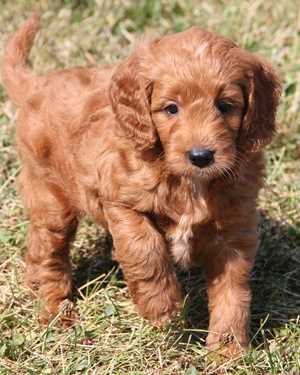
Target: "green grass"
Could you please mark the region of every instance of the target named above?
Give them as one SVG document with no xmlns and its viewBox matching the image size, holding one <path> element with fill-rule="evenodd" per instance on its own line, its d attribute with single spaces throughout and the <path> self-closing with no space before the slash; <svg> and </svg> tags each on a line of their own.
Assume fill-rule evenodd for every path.
<svg viewBox="0 0 300 375">
<path fill-rule="evenodd" d="M 252 277 L 253 300 L 252 311 L 252 350 L 243 358 L 218 365 L 211 361 L 204 346 L 207 313 L 205 287 L 201 270 L 180 274 L 188 298 L 180 320 L 163 329 L 154 328 L 136 314 L 117 265 L 111 261 L 109 254 L 111 243 L 103 231 L 86 221 L 82 224 L 72 250 L 80 320 L 73 329 L 63 330 L 52 323 L 46 328 L 38 323 L 39 302 L 31 299 L 23 281 L 25 238 L 28 222 L 16 190 L 19 165 L 14 144 L 15 111 L 0 87 L 0 365 L 0 374 L 186 374 L 300 374 L 300 96 L 300 7 L 295 0 L 277 1 L 197 0 L 87 0 L 81 1 L 59 0 L 0 0 L 0 54 L 9 32 L 15 30 L 33 9 L 43 12 L 43 29 L 33 49 L 32 60 L 35 71 L 45 72 L 54 68 L 85 64 L 114 62 L 128 54 L 141 33 L 162 33 L 182 30 L 194 24 L 224 34 L 246 48 L 269 57 L 278 68 L 284 83 L 284 92 L 280 106 L 278 134 L 267 152 L 268 172 L 265 188 L 260 195 L 259 205 L 262 217 L 260 251 Z"/>
</svg>

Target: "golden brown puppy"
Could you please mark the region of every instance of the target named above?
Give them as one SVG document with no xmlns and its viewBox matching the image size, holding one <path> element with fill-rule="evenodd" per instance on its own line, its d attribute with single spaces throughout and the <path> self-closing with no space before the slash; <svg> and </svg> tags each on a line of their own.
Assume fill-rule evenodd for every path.
<svg viewBox="0 0 300 375">
<path fill-rule="evenodd" d="M 72 286 L 69 247 L 80 218 L 86 213 L 110 231 L 114 240 L 115 255 L 123 270 L 134 302 L 142 315 L 159 325 L 170 319 L 181 304 L 181 294 L 174 270 L 174 262 L 186 267 L 202 259 L 207 279 L 210 317 L 207 345 L 212 348 L 225 341 L 229 352 L 247 346 L 250 300 L 249 277 L 257 248 L 257 227 L 256 198 L 262 185 L 264 165 L 262 149 L 271 140 L 275 125 L 275 115 L 281 90 L 280 83 L 268 62 L 243 50 L 229 40 L 194 27 L 186 31 L 144 43 L 126 60 L 111 67 L 97 68 L 78 68 L 57 71 L 44 76 L 34 76 L 25 63 L 38 26 L 38 18 L 34 16 L 14 35 L 7 45 L 2 72 L 4 85 L 10 97 L 19 108 L 17 131 L 18 150 L 22 160 L 21 189 L 30 217 L 26 262 L 28 285 L 39 290 L 49 315 L 57 314 L 60 303 L 70 297 Z"/>
</svg>

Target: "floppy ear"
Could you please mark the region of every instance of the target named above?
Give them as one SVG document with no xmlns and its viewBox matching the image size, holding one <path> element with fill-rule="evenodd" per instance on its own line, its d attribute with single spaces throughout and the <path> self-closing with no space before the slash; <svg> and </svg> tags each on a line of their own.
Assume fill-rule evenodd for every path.
<svg viewBox="0 0 300 375">
<path fill-rule="evenodd" d="M 150 109 L 150 104 L 152 89 L 152 83 L 143 76 L 142 66 L 139 54 L 143 55 L 144 50 L 138 50 L 128 59 L 119 65 L 113 75 L 110 87 L 110 99 L 113 111 L 115 115 L 118 125 L 125 136 L 131 139 L 137 149 L 142 150 L 151 148 L 155 143 L 157 139 L 156 130 L 152 121 Z"/>
<path fill-rule="evenodd" d="M 248 99 L 247 104 L 247 108 L 240 131 L 239 140 L 242 148 L 254 153 L 259 150 L 270 142 L 275 131 L 276 119 L 276 113 L 281 93 L 281 82 L 269 63 L 261 58 L 255 56 L 252 64 L 252 68 L 249 73 L 247 87 L 247 93 Z"/>
</svg>

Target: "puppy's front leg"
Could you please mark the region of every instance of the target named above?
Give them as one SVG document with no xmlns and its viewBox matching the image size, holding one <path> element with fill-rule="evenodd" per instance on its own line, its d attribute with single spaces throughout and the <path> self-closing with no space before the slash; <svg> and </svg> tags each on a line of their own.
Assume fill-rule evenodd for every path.
<svg viewBox="0 0 300 375">
<path fill-rule="evenodd" d="M 248 333 L 248 329 L 250 314 L 251 290 L 250 292 L 249 281 L 250 273 L 253 266 L 256 249 L 256 226 L 249 227 L 241 225 L 225 229 L 219 233 L 219 240 L 214 247 L 209 249 L 204 258 L 204 264 L 207 281 L 210 317 L 209 330 L 209 334 L 207 338 L 207 346 L 214 349 L 221 346 L 220 350 L 225 355 L 230 356 L 247 347 L 249 342 Z"/>
<path fill-rule="evenodd" d="M 108 222 L 109 229 L 112 235 L 115 249 L 115 258 L 120 263 L 129 287 L 133 299 L 139 311 L 145 318 L 150 319 L 155 325 L 161 325 L 170 319 L 179 308 L 181 300 L 181 293 L 171 261 L 167 252 L 165 241 L 153 226 L 149 219 L 137 212 L 129 209 L 117 207 L 105 207 L 105 215 Z"/>
</svg>

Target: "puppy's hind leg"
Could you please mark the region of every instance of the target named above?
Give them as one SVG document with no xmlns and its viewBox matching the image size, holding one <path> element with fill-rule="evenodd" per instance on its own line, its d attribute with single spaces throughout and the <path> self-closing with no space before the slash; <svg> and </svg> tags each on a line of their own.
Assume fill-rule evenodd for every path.
<svg viewBox="0 0 300 375">
<path fill-rule="evenodd" d="M 69 258 L 69 245 L 76 232 L 78 222 L 75 213 L 62 190 L 56 185 L 44 182 L 34 176 L 23 170 L 21 177 L 21 184 L 23 196 L 27 207 L 29 211 L 30 225 L 27 239 L 26 266 L 26 281 L 35 294 L 43 299 L 44 305 L 42 318 L 47 320 L 55 316 L 58 312 L 62 302 L 71 298 L 72 292 L 72 287 L 71 266 Z M 65 314 L 65 319 L 71 316 L 70 311 Z"/>
</svg>

